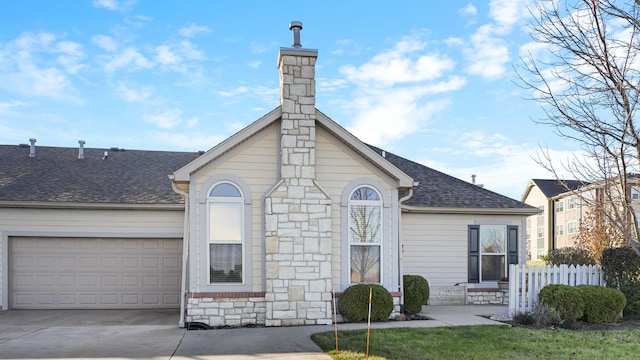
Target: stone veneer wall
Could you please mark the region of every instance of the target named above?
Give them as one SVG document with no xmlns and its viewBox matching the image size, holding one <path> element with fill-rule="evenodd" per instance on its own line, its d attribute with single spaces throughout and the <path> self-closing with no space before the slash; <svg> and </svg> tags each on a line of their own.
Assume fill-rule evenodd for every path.
<svg viewBox="0 0 640 360">
<path fill-rule="evenodd" d="M 331 244 L 332 240 L 331 199 L 315 182 L 316 154 L 315 65 L 318 51 L 299 49 L 281 49 L 278 64 L 280 71 L 282 116 L 281 121 L 280 154 L 280 180 L 265 198 L 265 273 L 266 326 L 331 324 Z"/>
<path fill-rule="evenodd" d="M 200 293 L 195 296 L 192 293 L 187 295 L 188 302 L 186 318 L 186 322 L 194 322 L 206 324 L 212 327 L 238 327 L 250 325 L 264 325 L 266 317 L 266 305 L 264 293 Z"/>
<path fill-rule="evenodd" d="M 472 288 L 467 290 L 467 304 L 472 305 L 509 305 L 509 295 L 507 291 L 503 291 L 498 289 L 488 288 L 485 289 L 481 288 Z"/>
</svg>

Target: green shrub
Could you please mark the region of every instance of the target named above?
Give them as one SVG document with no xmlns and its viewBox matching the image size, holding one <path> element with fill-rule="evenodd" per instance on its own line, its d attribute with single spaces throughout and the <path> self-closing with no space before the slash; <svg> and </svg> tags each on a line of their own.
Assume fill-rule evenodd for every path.
<svg viewBox="0 0 640 360">
<path fill-rule="evenodd" d="M 634 284 L 640 284 L 640 256 L 631 248 L 626 247 L 624 248 L 617 248 L 607 249 L 602 252 L 601 264 L 604 274 L 604 279 L 606 282 L 608 287 L 618 288 L 622 285 L 627 283 Z"/>
<path fill-rule="evenodd" d="M 585 304 L 580 292 L 577 291 L 576 288 L 566 285 L 552 284 L 542 288 L 538 296 L 538 302 L 551 308 L 556 310 L 562 319 L 562 324 L 566 327 L 572 327 L 577 320 L 583 317 Z"/>
<path fill-rule="evenodd" d="M 596 261 L 593 257 L 590 252 L 584 249 L 577 248 L 573 247 L 563 247 L 565 248 L 554 249 L 549 251 L 548 255 L 541 257 L 547 265 L 560 265 L 564 264 L 577 266 L 580 265 L 596 265 Z"/>
<path fill-rule="evenodd" d="M 393 300 L 391 295 L 383 286 L 374 284 L 356 284 L 347 288 L 339 298 L 338 303 L 338 310 L 343 316 L 351 321 L 356 322 L 366 321 L 368 317 L 369 301 L 370 287 L 372 291 L 371 321 L 387 321 L 393 309 Z"/>
<path fill-rule="evenodd" d="M 640 314 L 640 284 L 633 284 L 628 282 L 621 285 L 620 290 L 624 295 L 626 299 L 627 303 L 624 310 L 624 316 L 632 315 L 636 315 Z"/>
<path fill-rule="evenodd" d="M 404 312 L 410 314 L 414 314 L 418 313 L 422 310 L 422 306 L 427 304 L 430 294 L 429 282 L 423 277 L 419 275 L 404 275 L 403 278 L 404 308 Z"/>
<path fill-rule="evenodd" d="M 615 322 L 619 319 L 626 304 L 626 300 L 624 295 L 621 291 L 611 288 L 593 285 L 580 285 L 575 287 L 579 292 L 584 302 L 584 313 L 583 320 L 590 323 L 611 323 Z"/>
</svg>

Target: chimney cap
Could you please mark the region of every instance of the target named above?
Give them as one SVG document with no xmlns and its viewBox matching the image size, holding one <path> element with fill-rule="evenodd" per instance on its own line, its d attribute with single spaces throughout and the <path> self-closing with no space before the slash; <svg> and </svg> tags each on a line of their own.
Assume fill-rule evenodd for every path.
<svg viewBox="0 0 640 360">
<path fill-rule="evenodd" d="M 298 21 L 291 21 L 289 25 L 289 28 L 292 32 L 293 43 L 292 46 L 294 48 L 300 48 L 302 47 L 300 39 L 300 31 L 302 28 L 302 22 Z"/>
</svg>

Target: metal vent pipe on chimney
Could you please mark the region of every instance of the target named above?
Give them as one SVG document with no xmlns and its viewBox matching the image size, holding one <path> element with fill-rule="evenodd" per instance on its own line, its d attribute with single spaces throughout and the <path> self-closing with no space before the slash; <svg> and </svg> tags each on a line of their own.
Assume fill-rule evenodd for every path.
<svg viewBox="0 0 640 360">
<path fill-rule="evenodd" d="M 302 46 L 300 40 L 300 30 L 302 30 L 302 22 L 298 21 L 291 21 L 289 27 L 292 32 L 293 42 L 292 47 L 295 48 L 301 48 Z"/>
<path fill-rule="evenodd" d="M 35 138 L 31 138 L 29 139 L 30 143 L 30 152 L 29 157 L 35 157 L 36 155 L 36 148 L 35 146 L 36 140 Z"/>
<path fill-rule="evenodd" d="M 84 159 L 84 146 L 86 142 L 82 140 L 80 140 L 78 141 L 79 145 L 79 148 L 78 159 Z"/>
</svg>

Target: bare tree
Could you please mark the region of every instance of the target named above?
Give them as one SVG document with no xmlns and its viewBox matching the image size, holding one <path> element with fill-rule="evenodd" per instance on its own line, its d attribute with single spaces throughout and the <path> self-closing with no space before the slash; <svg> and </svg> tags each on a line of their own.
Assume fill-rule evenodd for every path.
<svg viewBox="0 0 640 360">
<path fill-rule="evenodd" d="M 590 192 L 575 191 L 583 202 L 595 206 L 598 200 L 616 205 L 607 207 L 605 215 L 609 224 L 616 227 L 639 255 L 638 224 L 632 204 L 630 187 L 637 185 L 637 178 L 631 175 L 640 173 L 640 138 L 636 114 L 640 97 L 640 6 L 631 0 L 539 0 L 531 10 L 532 20 L 529 27 L 532 38 L 543 51 L 532 52 L 522 58 L 521 64 L 516 70 L 520 84 L 532 90 L 532 98 L 543 105 L 545 116 L 535 121 L 553 127 L 557 135 L 579 144 L 586 156 L 569 159 L 562 165 L 573 177 L 590 183 L 601 195 L 591 197 Z M 558 178 L 561 171 L 554 166 L 549 152 L 542 149 L 537 161 Z"/>
</svg>

